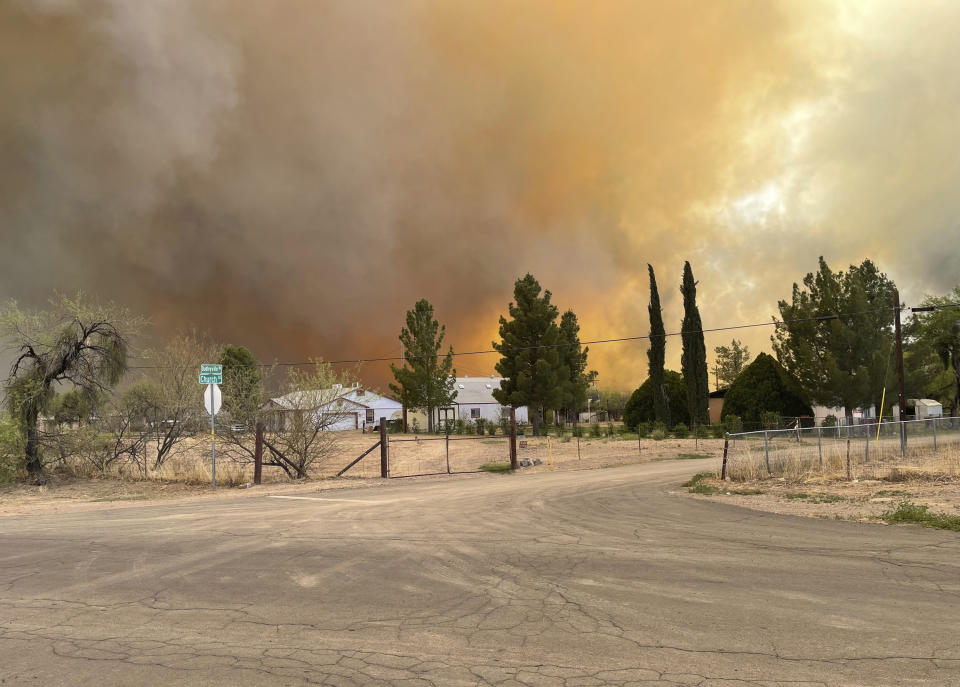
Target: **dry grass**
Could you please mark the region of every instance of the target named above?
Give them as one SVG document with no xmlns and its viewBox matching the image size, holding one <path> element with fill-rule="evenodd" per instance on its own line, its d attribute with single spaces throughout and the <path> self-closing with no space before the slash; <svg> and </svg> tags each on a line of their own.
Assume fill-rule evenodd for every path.
<svg viewBox="0 0 960 687">
<path fill-rule="evenodd" d="M 682 457 L 720 457 L 723 441 L 711 439 L 697 441 L 690 439 L 658 441 L 602 437 L 580 438 L 529 437 L 520 440 L 517 459 L 538 464 L 522 468 L 526 471 L 564 470 L 603 467 Z M 509 438 L 502 436 L 450 436 L 449 444 L 444 437 L 432 435 L 390 435 L 389 463 L 391 476 L 447 473 L 459 473 L 480 471 L 485 464 L 509 461 Z M 209 439 L 204 438 L 187 438 L 158 470 L 153 470 L 149 455 L 147 470 L 132 464 L 113 466 L 103 474 L 77 458 L 68 458 L 66 462 L 52 467 L 54 472 L 62 476 L 83 479 L 111 479 L 129 482 L 175 482 L 194 485 L 208 485 L 211 479 Z M 379 440 L 378 433 L 338 432 L 333 451 L 311 469 L 311 479 L 332 478 L 344 467 Z M 218 441 L 217 448 L 217 484 L 236 487 L 253 481 L 253 466 L 247 454 Z M 380 476 L 380 451 L 375 449 L 346 473 L 348 478 L 376 478 Z M 277 467 L 263 466 L 264 483 L 285 483 L 289 481 L 285 473 Z"/>
<path fill-rule="evenodd" d="M 824 439 L 819 447 L 816 438 L 804 437 L 801 442 L 781 440 L 770 441 L 769 468 L 762 438 L 733 441 L 729 452 L 727 473 L 730 479 L 737 481 L 763 480 L 770 477 L 783 478 L 790 482 L 831 481 L 854 479 L 873 479 L 897 481 L 919 478 L 960 477 L 960 437 L 955 433 L 940 438 L 936 450 L 931 437 L 913 437 L 908 440 L 907 454 L 902 456 L 899 440 L 894 437 L 882 437 L 879 442 L 871 438 L 868 448 L 865 438 L 847 439 Z"/>
</svg>

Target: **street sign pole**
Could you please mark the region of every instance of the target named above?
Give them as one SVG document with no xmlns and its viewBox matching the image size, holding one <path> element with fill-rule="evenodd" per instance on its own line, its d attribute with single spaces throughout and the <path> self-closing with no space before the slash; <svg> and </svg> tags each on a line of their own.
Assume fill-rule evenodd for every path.
<svg viewBox="0 0 960 687">
<path fill-rule="evenodd" d="M 212 490 L 216 490 L 216 473 L 215 450 L 215 413 L 211 412 L 210 414 L 211 432 L 211 462 L 212 484 Z M 214 395 L 214 385 L 210 384 L 208 388 L 212 399 Z"/>
<path fill-rule="evenodd" d="M 221 394 L 218 386 L 222 381 L 222 364 L 202 364 L 199 376 L 199 383 L 207 386 L 204 396 L 204 406 L 210 415 L 211 439 L 211 479 L 212 489 L 216 490 L 216 463 L 215 440 L 215 417 L 220 408 L 221 402 Z"/>
</svg>

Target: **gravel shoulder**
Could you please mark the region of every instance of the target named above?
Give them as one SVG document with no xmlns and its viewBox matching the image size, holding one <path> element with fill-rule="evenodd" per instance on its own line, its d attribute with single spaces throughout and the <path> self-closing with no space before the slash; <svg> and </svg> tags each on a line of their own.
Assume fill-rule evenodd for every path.
<svg viewBox="0 0 960 687">
<path fill-rule="evenodd" d="M 866 480 L 823 482 L 789 482 L 783 479 L 756 480 L 739 482 L 721 481 L 713 476 L 700 480 L 701 487 L 689 494 L 691 498 L 725 503 L 766 512 L 807 517 L 864 521 L 875 521 L 904 502 L 927 507 L 932 512 L 960 517 L 960 481 L 951 479 L 929 480 L 909 480 L 901 482 Z"/>
</svg>

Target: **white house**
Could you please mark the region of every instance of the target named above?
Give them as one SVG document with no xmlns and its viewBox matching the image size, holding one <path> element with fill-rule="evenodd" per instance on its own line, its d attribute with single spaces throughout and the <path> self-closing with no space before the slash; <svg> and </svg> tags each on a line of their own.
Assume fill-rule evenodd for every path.
<svg viewBox="0 0 960 687">
<path fill-rule="evenodd" d="M 360 429 L 371 429 L 378 426 L 381 418 L 389 420 L 400 419 L 402 412 L 402 404 L 390 398 L 365 389 L 357 385 L 345 388 L 340 385 L 335 385 L 331 389 L 292 392 L 272 399 L 266 404 L 265 409 L 279 412 L 277 422 L 281 427 L 285 421 L 285 414 L 291 412 L 313 412 L 327 417 L 330 421 L 324 429 L 328 431 L 340 431 Z"/>
</svg>

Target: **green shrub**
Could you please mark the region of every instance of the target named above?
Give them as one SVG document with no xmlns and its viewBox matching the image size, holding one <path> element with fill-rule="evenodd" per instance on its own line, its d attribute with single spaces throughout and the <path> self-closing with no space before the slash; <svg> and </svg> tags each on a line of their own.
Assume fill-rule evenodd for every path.
<svg viewBox="0 0 960 687">
<path fill-rule="evenodd" d="M 661 441 L 665 439 L 667 435 L 666 430 L 658 427 L 650 432 L 650 438 L 656 441 Z"/>
<path fill-rule="evenodd" d="M 584 434 L 583 428 L 582 426 L 578 424 L 573 427 L 573 431 L 572 433 L 574 437 L 582 437 Z"/>
<path fill-rule="evenodd" d="M 616 437 L 617 433 L 617 427 L 611 423 L 607 425 L 605 435 L 612 438 Z"/>
<path fill-rule="evenodd" d="M 494 436 L 496 433 L 498 427 L 497 423 L 491 421 L 487 421 L 486 426 L 487 434 L 490 436 Z"/>
<path fill-rule="evenodd" d="M 648 378 L 640 387 L 633 392 L 624 407 L 623 414 L 623 422 L 629 430 L 634 430 L 640 422 L 652 422 L 654 418 L 653 396 L 652 381 Z M 686 423 L 690 421 L 687 403 L 687 395 L 686 386 L 680 373 L 670 370 L 665 370 L 664 383 L 667 388 L 669 400 L 669 416 L 672 421 Z"/>
<path fill-rule="evenodd" d="M 706 439 L 710 435 L 710 431 L 708 427 L 704 425 L 696 425 L 693 430 L 693 437 L 700 439 Z"/>
<path fill-rule="evenodd" d="M 927 506 L 914 504 L 908 501 L 902 501 L 896 510 L 889 511 L 880 516 L 883 521 L 890 523 L 913 523 L 928 527 L 960 531 L 960 516 L 941 513 L 930 513 Z"/>
<path fill-rule="evenodd" d="M 689 430 L 687 426 L 683 423 L 677 423 L 672 429 L 672 433 L 675 438 L 679 439 L 686 438 L 689 434 Z"/>
<path fill-rule="evenodd" d="M 455 433 L 458 435 L 462 435 L 466 433 L 467 424 L 465 420 L 461 418 L 458 418 L 455 423 Z"/>
<path fill-rule="evenodd" d="M 778 412 L 770 411 L 766 411 L 761 414 L 761 422 L 764 429 L 771 430 L 780 428 L 781 420 L 781 416 Z"/>
<path fill-rule="evenodd" d="M 717 423 L 710 426 L 710 433 L 712 437 L 717 439 L 724 438 L 725 433 L 727 432 L 727 427 L 721 423 Z"/>
<path fill-rule="evenodd" d="M 590 429 L 590 437 L 601 437 L 601 429 L 599 424 L 591 424 Z"/>
<path fill-rule="evenodd" d="M 722 413 L 724 417 L 728 415 L 738 415 L 751 424 L 759 422 L 767 425 L 767 414 L 774 414 L 779 421 L 780 416 L 796 417 L 813 414 L 812 409 L 800 384 L 770 354 L 760 353 L 750 364 L 746 366 L 725 394 Z"/>
<path fill-rule="evenodd" d="M 22 476 L 25 468 L 24 448 L 20 433 L 14 421 L 5 412 L 0 415 L 0 483 L 10 482 Z"/>
<path fill-rule="evenodd" d="M 732 415 L 725 415 L 722 420 L 723 423 L 727 432 L 733 434 L 738 433 L 742 431 L 742 421 L 739 416 L 730 414 Z"/>
<path fill-rule="evenodd" d="M 638 436 L 641 438 L 645 438 L 648 437 L 651 431 L 651 424 L 648 422 L 640 422 L 637 427 Z"/>
</svg>

